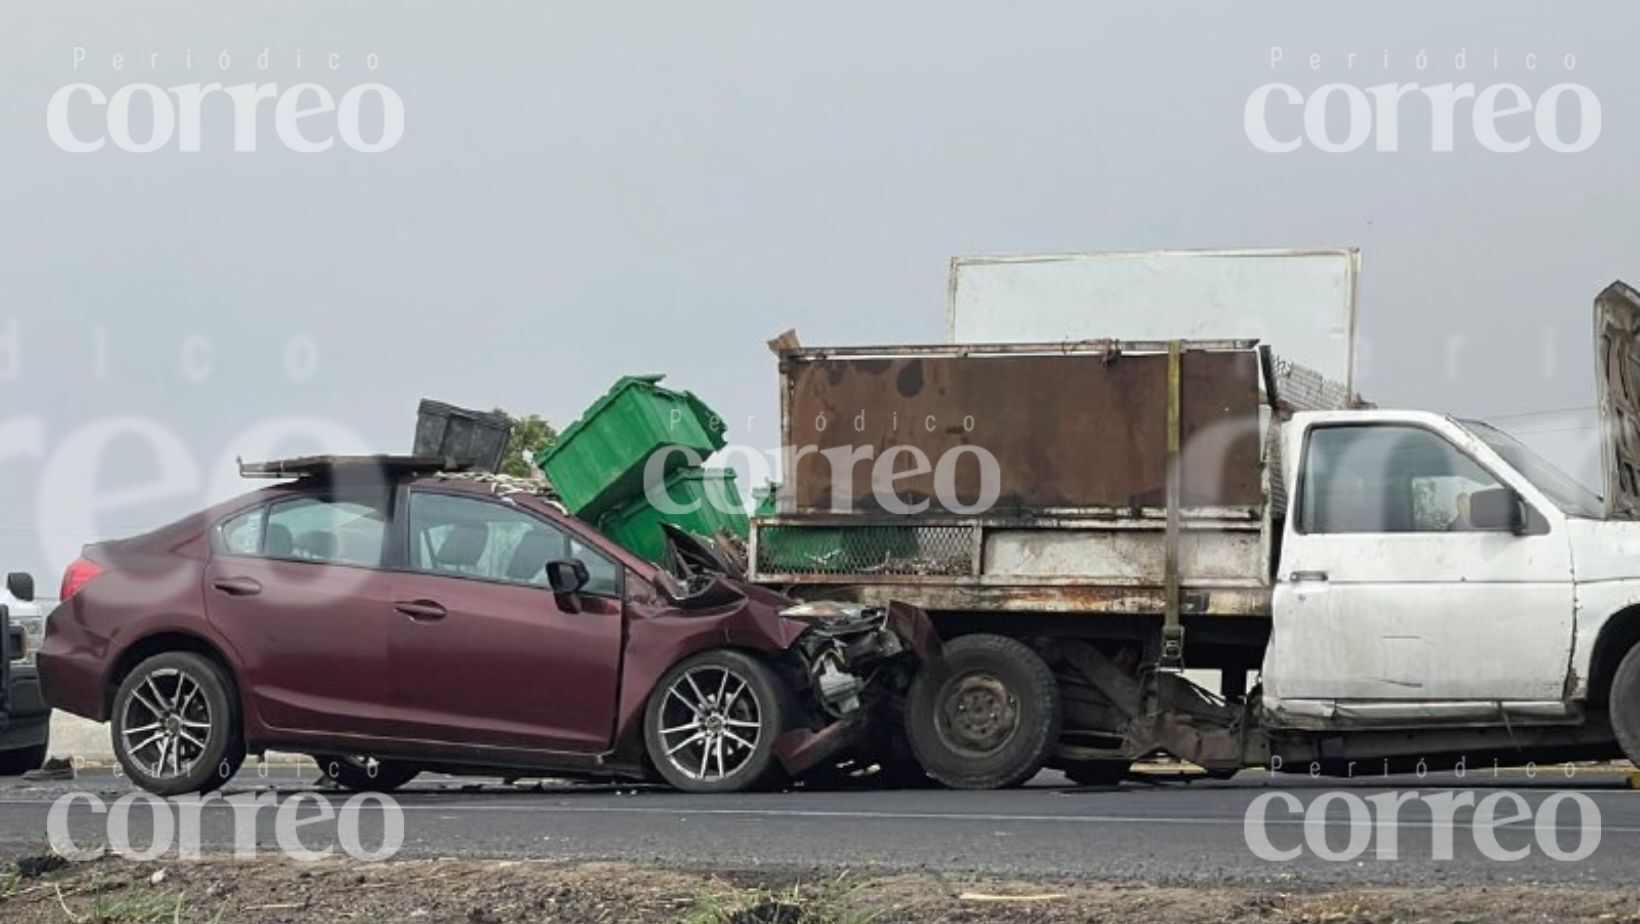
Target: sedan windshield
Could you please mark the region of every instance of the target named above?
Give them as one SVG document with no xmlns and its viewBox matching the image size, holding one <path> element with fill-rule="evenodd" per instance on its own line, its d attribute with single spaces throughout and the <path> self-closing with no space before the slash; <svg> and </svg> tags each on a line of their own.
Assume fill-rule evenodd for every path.
<svg viewBox="0 0 1640 924">
<path fill-rule="evenodd" d="M 1514 437 L 1488 424 L 1479 421 L 1461 420 L 1460 424 L 1484 442 L 1569 516 L 1598 519 L 1605 517 L 1605 504 L 1599 496 L 1528 448 Z"/>
</svg>

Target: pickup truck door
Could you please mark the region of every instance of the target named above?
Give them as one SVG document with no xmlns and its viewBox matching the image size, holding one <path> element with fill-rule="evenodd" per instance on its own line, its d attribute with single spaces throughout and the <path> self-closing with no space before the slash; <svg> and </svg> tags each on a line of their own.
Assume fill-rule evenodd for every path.
<svg viewBox="0 0 1640 924">
<path fill-rule="evenodd" d="M 1502 703 L 1535 704 L 1550 711 L 1564 698 L 1573 630 L 1574 602 L 1570 545 L 1562 514 L 1492 452 L 1456 424 L 1431 414 L 1406 419 L 1318 414 L 1289 445 L 1288 472 L 1300 472 L 1289 509 L 1274 600 L 1274 628 L 1264 670 L 1267 696 L 1279 715 L 1285 709 L 1345 725 L 1413 717 L 1503 721 Z M 1521 500 L 1519 529 L 1484 528 L 1486 500 L 1497 501 L 1503 488 Z"/>
</svg>

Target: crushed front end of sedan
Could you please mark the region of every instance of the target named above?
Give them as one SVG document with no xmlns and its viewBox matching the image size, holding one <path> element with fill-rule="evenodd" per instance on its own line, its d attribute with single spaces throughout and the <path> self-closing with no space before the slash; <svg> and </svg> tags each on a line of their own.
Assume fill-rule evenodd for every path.
<svg viewBox="0 0 1640 924">
<path fill-rule="evenodd" d="M 679 654 L 692 648 L 717 646 L 763 655 L 782 682 L 784 721 L 772 755 L 789 778 L 851 766 L 920 774 L 900 735 L 904 697 L 919 667 L 939 656 L 940 641 L 928 616 L 916 606 L 894 603 L 882 606 L 826 601 L 798 603 L 771 590 L 744 582 L 733 556 L 715 542 L 667 525 L 666 567 L 656 575 L 660 610 L 635 614 L 626 657 L 642 676 L 650 663 L 684 663 Z M 675 705 L 680 723 L 646 723 L 661 730 L 663 739 L 646 743 L 652 765 L 674 785 L 711 773 L 718 743 L 743 750 L 729 724 L 727 736 L 713 724 L 714 715 L 741 722 L 721 700 L 730 693 L 701 688 L 687 675 L 663 677 L 647 698 L 635 689 L 623 701 L 648 701 L 653 710 Z M 683 762 L 669 759 L 674 752 L 687 755 Z M 708 764 L 704 772 L 694 762 L 698 757 Z"/>
<path fill-rule="evenodd" d="M 338 786 L 390 790 L 424 771 L 509 777 L 657 779 L 692 793 L 737 791 L 821 771 L 847 760 L 904 765 L 897 709 L 920 665 L 936 656 L 939 643 L 925 614 L 911 607 L 805 604 L 745 581 L 711 542 L 673 530 L 665 568 L 635 555 L 566 511 L 545 484 L 491 474 L 452 471 L 447 459 L 322 456 L 240 466 L 243 475 L 281 480 L 143 536 L 89 546 L 65 574 L 61 603 L 48 622 L 38 662 L 46 697 L 54 707 L 109 723 L 116 757 L 134 782 L 162 796 L 211 790 L 231 779 L 246 755 L 276 750 L 310 754 Z"/>
</svg>

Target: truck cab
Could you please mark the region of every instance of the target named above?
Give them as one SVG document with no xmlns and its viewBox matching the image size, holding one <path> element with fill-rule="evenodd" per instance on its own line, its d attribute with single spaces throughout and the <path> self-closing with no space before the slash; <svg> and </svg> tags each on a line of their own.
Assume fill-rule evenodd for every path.
<svg viewBox="0 0 1640 924">
<path fill-rule="evenodd" d="M 1562 754 L 1573 760 L 1621 754 L 1640 761 L 1640 508 L 1635 461 L 1640 458 L 1640 422 L 1631 370 L 1640 369 L 1640 294 L 1618 281 L 1597 296 L 1595 310 L 1606 495 L 1598 496 L 1505 433 L 1484 423 L 1413 411 L 1355 410 L 1298 413 L 1282 426 L 1279 455 L 1287 503 L 1270 513 L 1276 535 L 1269 644 L 1265 653 L 1259 715 L 1273 753 L 1324 760 L 1410 753 L 1425 744 L 1450 754 L 1474 750 Z"/>
<path fill-rule="evenodd" d="M 1274 626 L 1264 665 L 1264 705 L 1277 726 L 1340 727 L 1434 721 L 1528 724 L 1568 720 L 1588 697 L 1592 644 L 1606 621 L 1640 599 L 1640 573 L 1619 566 L 1623 539 L 1640 544 L 1640 525 L 1605 521 L 1602 500 L 1498 429 L 1425 412 L 1341 411 L 1299 414 L 1285 426 L 1282 469 L 1290 486 L 1272 605 Z"/>
</svg>

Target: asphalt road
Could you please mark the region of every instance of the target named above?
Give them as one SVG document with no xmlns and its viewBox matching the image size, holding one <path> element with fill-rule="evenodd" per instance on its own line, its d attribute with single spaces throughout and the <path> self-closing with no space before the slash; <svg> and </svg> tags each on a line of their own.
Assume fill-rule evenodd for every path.
<svg viewBox="0 0 1640 924">
<path fill-rule="evenodd" d="M 1048 772 L 1023 789 L 995 792 L 865 788 L 695 797 L 654 788 L 539 784 L 508 787 L 495 780 L 421 779 L 395 796 L 403 819 L 401 857 L 478 857 L 624 861 L 691 868 L 808 870 L 818 868 L 1140 880 L 1158 884 L 1243 882 L 1281 887 L 1388 884 L 1541 882 L 1620 885 L 1633 882 L 1633 858 L 1640 849 L 1640 792 L 1630 791 L 1625 775 L 1581 769 L 1569 780 L 1558 767 L 1530 779 L 1519 771 L 1472 771 L 1462 781 L 1446 774 L 1343 781 L 1249 771 L 1230 781 L 1159 779 L 1105 788 L 1079 788 Z M 87 793 L 60 811 L 74 842 L 82 847 L 109 843 L 108 814 L 94 811 L 90 795 L 106 807 L 133 790 L 127 781 L 107 771 L 83 771 L 74 782 L 33 783 L 0 779 L 0 856 L 38 853 L 45 844 L 52 805 L 69 793 Z M 1349 799 L 1328 792 L 1343 792 L 1364 800 L 1385 793 L 1486 797 L 1503 792 L 1517 793 L 1536 816 L 1511 823 L 1476 824 L 1472 811 L 1458 809 L 1450 860 L 1434 859 L 1441 836 L 1427 803 L 1407 803 L 1392 824 L 1363 814 L 1351 822 Z M 277 810 L 268 807 L 252 826 L 232 806 L 217 800 L 200 811 L 200 840 L 204 853 L 229 852 L 239 836 L 265 855 L 278 852 Z M 313 772 L 282 766 L 261 777 L 247 769 L 223 792 L 239 801 L 306 791 L 340 808 L 350 795 L 319 792 L 307 782 Z M 1541 845 L 1551 833 L 1564 853 L 1588 844 L 1577 800 L 1562 795 L 1552 820 L 1538 810 L 1559 791 L 1584 795 L 1598 812 L 1599 842 L 1584 859 L 1557 861 Z M 1249 844 L 1245 816 L 1256 798 L 1271 793 L 1290 793 L 1268 807 L 1266 832 L 1272 847 L 1299 854 L 1285 862 L 1260 858 Z M 383 815 L 368 804 L 359 811 L 357 846 L 368 851 L 382 844 Z M 302 846 L 316 850 L 345 844 L 335 820 L 303 826 Z M 130 843 L 139 849 L 152 843 L 151 809 L 136 802 L 130 817 Z M 1326 844 L 1319 850 L 1307 845 L 1304 812 L 1320 798 Z M 1507 862 L 1488 857 L 1476 840 L 1477 827 L 1493 833 L 1502 849 L 1526 849 L 1523 858 Z M 1325 851 L 1345 852 L 1352 835 L 1368 846 L 1351 860 L 1326 860 Z M 308 796 L 292 817 L 313 817 L 322 809 Z M 1393 829 L 1395 859 L 1376 855 Z M 1494 822 L 1504 822 L 1519 810 L 1504 801 Z"/>
</svg>

